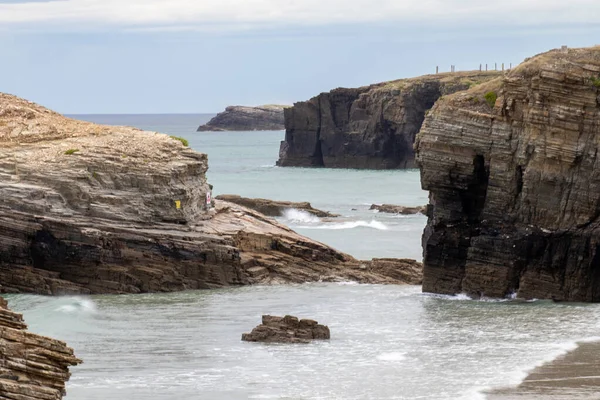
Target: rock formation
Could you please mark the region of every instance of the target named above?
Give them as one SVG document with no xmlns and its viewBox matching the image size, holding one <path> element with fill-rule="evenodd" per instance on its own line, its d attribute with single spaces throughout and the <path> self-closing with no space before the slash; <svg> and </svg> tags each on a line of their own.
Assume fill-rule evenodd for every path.
<svg viewBox="0 0 600 400">
<path fill-rule="evenodd" d="M 214 209 L 206 210 L 205 201 L 209 188 L 206 182 L 207 156 L 194 151 L 166 135 L 123 127 L 110 127 L 69 119 L 37 105 L 10 95 L 0 94 L 0 291 L 48 294 L 79 293 L 134 293 L 209 288 L 246 284 L 349 280 L 373 283 L 397 283 L 398 270 L 420 270 L 420 263 L 396 260 L 395 267 L 382 269 L 372 262 L 362 262 L 322 244 L 299 235 L 274 220 L 247 208 L 220 200 Z"/>
<path fill-rule="evenodd" d="M 284 109 L 288 106 L 274 105 L 266 105 L 257 107 L 235 106 L 228 106 L 225 111 L 212 118 L 208 123 L 199 127 L 196 131 L 259 131 L 280 130 L 284 130 Z"/>
<path fill-rule="evenodd" d="M 5 300 L 0 297 L 0 347 L 1 351 L 0 364 L 0 398 L 15 400 L 61 400 L 65 392 L 65 383 L 70 379 L 69 366 L 74 366 L 82 362 L 74 356 L 72 349 L 63 342 L 27 332 L 27 326 L 23 321 L 22 315 L 10 311 Z"/>
<path fill-rule="evenodd" d="M 376 84 L 371 86 L 351 89 L 340 88 L 319 95 L 305 102 L 300 102 L 285 110 L 286 139 L 281 143 L 278 166 L 346 168 L 381 169 L 415 168 L 413 142 L 427 112 L 440 96 L 452 93 L 499 76 L 499 72 L 482 72 L 476 71 L 431 75 Z"/>
<path fill-rule="evenodd" d="M 396 205 L 384 204 L 380 205 L 372 204 L 369 210 L 376 210 L 383 213 L 387 213 L 407 215 L 417 214 L 419 213 L 426 214 L 427 206 L 408 207 Z"/>
<path fill-rule="evenodd" d="M 288 315 L 281 317 L 262 315 L 262 324 L 253 329 L 251 333 L 245 333 L 241 336 L 243 341 L 256 342 L 279 343 L 308 343 L 313 340 L 326 340 L 330 339 L 330 331 L 328 327 L 317 323 L 317 321 L 306 319 L 300 320 L 296 317 Z"/>
<path fill-rule="evenodd" d="M 339 215 L 320 210 L 313 208 L 309 202 L 301 202 L 279 201 L 257 198 L 247 198 L 236 195 L 229 195 L 220 195 L 215 198 L 218 200 L 222 200 L 244 206 L 268 216 L 276 217 L 283 216 L 285 211 L 291 209 L 295 209 L 300 210 L 321 218 L 338 217 Z"/>
<path fill-rule="evenodd" d="M 522 298 L 553 298 L 557 300 L 600 301 L 600 168 L 598 154 L 600 147 L 600 47 L 585 49 L 556 50 L 531 58 L 503 77 L 439 100 L 425 121 L 416 143 L 423 189 L 430 191 L 429 219 L 424 235 L 424 292 L 459 293 L 500 297 L 516 294 Z"/>
</svg>

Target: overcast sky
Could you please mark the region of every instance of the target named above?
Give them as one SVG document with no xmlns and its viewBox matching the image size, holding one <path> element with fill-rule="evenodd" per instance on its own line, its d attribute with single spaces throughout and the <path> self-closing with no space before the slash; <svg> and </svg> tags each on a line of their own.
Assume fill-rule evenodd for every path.
<svg viewBox="0 0 600 400">
<path fill-rule="evenodd" d="M 600 44 L 600 0 L 505 0 L 501 1 L 469 0 L 53 0 L 0 0 L 0 91 L 16 94 L 64 113 L 157 113 L 216 112 L 231 104 L 255 105 L 267 103 L 293 103 L 339 86 L 350 87 L 434 72 L 436 64 L 446 71 L 454 63 L 459 70 L 478 68 L 479 63 L 519 63 L 526 57 L 565 44 L 574 47 Z"/>
</svg>

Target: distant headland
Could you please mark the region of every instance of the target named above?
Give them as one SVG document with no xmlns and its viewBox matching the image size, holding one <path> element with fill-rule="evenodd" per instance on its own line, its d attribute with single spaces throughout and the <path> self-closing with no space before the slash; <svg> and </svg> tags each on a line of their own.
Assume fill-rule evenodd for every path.
<svg viewBox="0 0 600 400">
<path fill-rule="evenodd" d="M 213 118 L 206 124 L 199 127 L 196 131 L 255 131 L 284 130 L 284 109 L 290 107 L 285 105 L 262 105 L 257 107 L 241 106 L 230 106 Z"/>
</svg>

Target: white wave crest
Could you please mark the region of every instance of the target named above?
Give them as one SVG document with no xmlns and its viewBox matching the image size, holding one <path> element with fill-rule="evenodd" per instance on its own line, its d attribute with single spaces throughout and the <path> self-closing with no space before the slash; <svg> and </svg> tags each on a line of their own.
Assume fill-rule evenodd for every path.
<svg viewBox="0 0 600 400">
<path fill-rule="evenodd" d="M 284 211 L 284 217 L 286 221 L 292 223 L 315 224 L 322 222 L 318 217 L 305 211 L 300 210 L 291 208 L 293 209 L 288 209 Z"/>
<path fill-rule="evenodd" d="M 300 226 L 297 228 L 310 229 L 340 230 L 352 229 L 360 227 L 364 227 L 379 230 L 385 231 L 390 229 L 386 225 L 381 222 L 373 220 L 369 222 L 360 220 L 358 221 L 351 221 L 340 223 L 327 224 L 323 225 L 315 226 Z"/>
<path fill-rule="evenodd" d="M 69 314 L 82 313 L 90 314 L 96 312 L 96 304 L 90 299 L 83 298 L 77 297 L 69 297 L 64 299 L 68 301 L 68 304 L 64 304 L 56 308 L 55 311 L 61 312 Z"/>
</svg>

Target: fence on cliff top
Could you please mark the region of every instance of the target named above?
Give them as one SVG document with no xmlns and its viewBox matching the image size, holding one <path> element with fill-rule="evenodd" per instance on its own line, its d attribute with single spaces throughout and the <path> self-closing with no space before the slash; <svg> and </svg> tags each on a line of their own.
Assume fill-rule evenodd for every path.
<svg viewBox="0 0 600 400">
<path fill-rule="evenodd" d="M 498 63 L 494 63 L 493 70 L 490 65 L 486 63 L 487 64 L 480 64 L 479 67 L 479 71 L 510 71 L 512 68 L 512 63 L 508 63 L 508 68 L 505 69 L 505 63 L 501 63 L 500 65 L 500 69 L 497 67 L 499 67 Z M 452 65 L 450 67 L 450 71 L 448 72 L 457 72 L 456 65 Z M 436 66 L 436 74 L 440 73 L 439 68 L 439 66 Z"/>
</svg>

